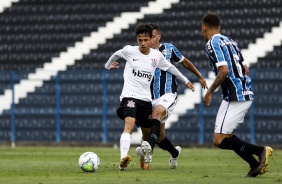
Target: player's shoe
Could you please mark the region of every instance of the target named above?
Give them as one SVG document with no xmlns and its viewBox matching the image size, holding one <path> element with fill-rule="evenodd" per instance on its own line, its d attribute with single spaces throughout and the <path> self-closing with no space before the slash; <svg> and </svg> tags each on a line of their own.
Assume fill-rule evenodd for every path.
<svg viewBox="0 0 282 184">
<path fill-rule="evenodd" d="M 269 157 L 272 155 L 273 151 L 273 149 L 271 147 L 267 146 L 265 146 L 263 151 L 259 157 L 259 163 L 260 161 L 259 170 L 259 174 L 261 175 L 265 173 L 266 169 L 267 166 L 269 161 Z"/>
<path fill-rule="evenodd" d="M 174 147 L 177 149 L 179 153 L 177 157 L 175 158 L 174 159 L 171 155 L 169 162 L 170 167 L 171 169 L 175 169 L 177 167 L 178 161 L 181 151 L 181 147 L 179 146 Z"/>
<path fill-rule="evenodd" d="M 136 150 L 136 152 L 140 159 L 140 168 L 144 170 L 149 170 L 149 163 L 145 163 L 144 156 L 144 155 L 142 151 L 141 147 L 137 147 Z"/>
<path fill-rule="evenodd" d="M 151 163 L 152 159 L 152 150 L 151 146 L 147 141 L 143 141 L 141 144 L 141 149 L 144 155 L 144 161 L 146 164 Z"/>
<path fill-rule="evenodd" d="M 129 155 L 127 155 L 123 157 L 120 161 L 119 171 L 124 171 L 127 166 L 130 162 L 131 160 L 131 156 Z"/>
</svg>

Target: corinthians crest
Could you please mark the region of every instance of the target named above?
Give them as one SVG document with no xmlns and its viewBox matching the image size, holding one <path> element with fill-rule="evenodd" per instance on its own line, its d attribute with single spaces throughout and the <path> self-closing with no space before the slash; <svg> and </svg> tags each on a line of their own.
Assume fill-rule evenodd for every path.
<svg viewBox="0 0 282 184">
<path fill-rule="evenodd" d="M 152 60 L 151 66 L 152 65 L 154 67 L 156 67 L 157 63 L 157 60 L 155 58 L 150 60 Z"/>
<path fill-rule="evenodd" d="M 135 106 L 135 102 L 131 100 L 129 100 L 127 106 L 127 107 L 134 108 Z"/>
</svg>

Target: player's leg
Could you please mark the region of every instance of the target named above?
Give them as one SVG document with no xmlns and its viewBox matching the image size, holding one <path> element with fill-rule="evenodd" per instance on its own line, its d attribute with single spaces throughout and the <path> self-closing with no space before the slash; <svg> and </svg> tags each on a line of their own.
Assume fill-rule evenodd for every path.
<svg viewBox="0 0 282 184">
<path fill-rule="evenodd" d="M 240 157 L 247 161 L 251 167 L 250 174 L 253 178 L 259 174 L 263 174 L 268 163 L 268 158 L 272 153 L 272 149 L 269 147 L 264 147 L 251 144 L 241 140 L 237 137 L 232 137 L 232 132 L 237 128 L 238 124 L 243 122 L 244 117 L 252 103 L 251 101 L 243 102 L 227 102 L 223 100 L 223 101 L 219 109 L 216 121 L 214 139 L 214 144 L 218 147 L 222 149 L 229 149 L 235 151 L 237 154 L 240 153 Z M 258 167 L 250 155 L 252 155 L 254 154 L 260 157 L 260 161 Z"/>
<path fill-rule="evenodd" d="M 123 172 L 131 160 L 131 156 L 128 153 L 131 143 L 131 135 L 134 129 L 135 124 L 136 120 L 135 118 L 136 114 L 137 104 L 135 103 L 135 99 L 127 98 L 123 98 L 120 106 L 117 111 L 117 115 L 122 119 L 124 120 L 124 129 L 122 135 L 121 133 L 120 142 L 120 163 L 119 170 Z M 133 103 L 135 105 L 130 105 Z"/>
<path fill-rule="evenodd" d="M 162 123 L 161 126 L 159 139 L 157 143 L 158 146 L 162 149 L 168 151 L 171 155 L 170 159 L 169 160 L 169 164 L 171 169 L 175 169 L 177 167 L 178 161 L 181 151 L 181 147 L 179 146 L 174 147 L 171 142 L 165 135 L 165 123 Z"/>
<path fill-rule="evenodd" d="M 136 123 L 137 127 L 141 127 L 143 138 L 144 141 L 141 144 L 141 146 L 136 148 L 136 152 L 137 154 L 140 158 L 140 167 L 147 170 L 149 169 L 149 165 L 147 165 L 151 162 L 152 158 L 152 150 L 150 144 L 145 140 L 147 140 L 149 135 L 150 135 L 152 124 L 151 120 L 152 108 L 152 103 L 150 102 L 141 102 L 137 112 L 137 116 Z"/>
<path fill-rule="evenodd" d="M 120 138 L 120 165 L 119 169 L 120 171 L 124 171 L 127 166 L 131 160 L 131 156 L 127 154 L 130 148 L 131 142 L 131 135 L 134 129 L 135 122 L 135 118 L 130 117 L 126 117 L 124 120 L 125 125 L 124 126 L 124 130 Z"/>
<path fill-rule="evenodd" d="M 155 108 L 152 113 L 151 118 L 152 118 L 150 124 L 151 125 L 150 129 L 150 133 L 148 138 L 146 142 L 145 139 L 141 144 L 141 148 L 144 155 L 144 160 L 146 164 L 150 163 L 152 160 L 153 150 L 158 140 L 158 138 L 160 134 L 160 127 L 161 123 L 159 119 L 160 119 L 161 115 L 160 116 L 159 111 L 154 111 L 157 109 Z"/>
<path fill-rule="evenodd" d="M 157 142 L 160 135 L 161 124 L 161 120 L 165 117 L 166 113 L 166 111 L 165 107 L 161 105 L 157 105 L 154 109 L 152 113 L 152 118 L 151 122 L 152 124 L 149 137 L 148 138 L 148 142 L 153 150 Z"/>
<path fill-rule="evenodd" d="M 153 104 L 152 121 L 152 125 L 150 135 L 148 139 L 149 144 L 150 144 L 153 150 L 156 143 L 157 143 L 158 139 L 162 140 L 162 138 L 164 138 L 165 133 L 164 126 L 161 133 L 161 123 L 164 123 L 167 118 L 169 117 L 170 113 L 171 112 L 167 110 L 170 108 L 172 112 L 173 108 L 174 109 L 177 99 L 177 94 L 175 93 L 167 93 L 163 95 L 160 98 L 153 100 Z M 158 137 L 161 135 L 162 137 Z M 160 134 L 163 133 L 162 135 Z"/>
<path fill-rule="evenodd" d="M 145 163 L 144 153 L 143 152 L 141 147 L 137 147 L 136 149 L 136 153 L 139 157 L 140 161 L 140 168 L 144 170 L 149 170 L 149 163 Z M 147 141 L 147 139 L 150 134 L 150 128 L 147 128 L 141 127 L 142 135 L 142 139 L 143 141 Z"/>
<path fill-rule="evenodd" d="M 167 151 L 171 154 L 171 156 L 169 160 L 170 168 L 174 169 L 175 167 L 176 169 L 178 159 L 181 151 L 181 147 L 178 146 L 174 147 L 169 139 L 166 137 L 165 132 L 165 122 L 173 111 L 177 102 L 177 94 L 175 93 L 167 93 L 163 95 L 158 99 L 154 101 L 153 102 L 154 108 L 155 106 L 154 110 L 158 116 L 158 118 L 161 122 L 160 130 L 160 134 L 157 143 L 160 148 Z"/>
<path fill-rule="evenodd" d="M 246 176 L 249 177 L 253 177 L 257 176 L 257 173 L 255 167 L 256 169 L 259 165 L 259 163 L 252 154 L 244 153 L 240 151 L 233 151 L 238 155 L 244 160 L 248 163 L 249 163 L 250 168 L 251 168 L 249 172 L 248 172 Z M 234 134 L 230 137 L 234 139 L 240 139 L 235 135 Z"/>
<path fill-rule="evenodd" d="M 172 113 L 176 105 L 177 101 L 177 94 L 175 93 L 166 93 L 155 103 L 158 105 L 162 105 L 165 109 L 165 116 L 162 117 L 161 124 L 160 134 L 157 145 L 164 150 L 167 150 L 171 155 L 169 162 L 170 168 L 174 169 L 176 168 L 180 153 L 181 153 L 181 147 L 179 146 L 174 147 L 169 139 L 166 137 L 165 132 L 165 122 L 169 117 Z"/>
</svg>

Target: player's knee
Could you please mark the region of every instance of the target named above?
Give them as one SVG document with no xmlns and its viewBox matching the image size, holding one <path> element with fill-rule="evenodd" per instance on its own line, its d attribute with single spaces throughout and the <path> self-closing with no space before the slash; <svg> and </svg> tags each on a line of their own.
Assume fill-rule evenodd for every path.
<svg viewBox="0 0 282 184">
<path fill-rule="evenodd" d="M 162 120 L 166 113 L 166 112 L 159 108 L 158 108 L 154 109 L 154 111 L 152 113 L 152 119 L 156 119 L 160 121 Z"/>
<path fill-rule="evenodd" d="M 213 144 L 217 147 L 221 144 L 222 140 L 226 137 L 221 137 L 215 136 L 213 142 Z"/>
<path fill-rule="evenodd" d="M 134 130 L 135 123 L 133 122 L 125 121 L 124 132 L 132 134 Z"/>
<path fill-rule="evenodd" d="M 152 119 L 155 119 L 160 120 L 160 115 L 159 111 L 155 111 L 155 109 L 152 113 Z"/>
<path fill-rule="evenodd" d="M 214 140 L 213 141 L 214 145 L 218 147 L 220 145 L 223 140 L 223 139 L 228 138 L 232 136 L 232 134 L 223 134 L 215 133 L 214 136 Z"/>
</svg>

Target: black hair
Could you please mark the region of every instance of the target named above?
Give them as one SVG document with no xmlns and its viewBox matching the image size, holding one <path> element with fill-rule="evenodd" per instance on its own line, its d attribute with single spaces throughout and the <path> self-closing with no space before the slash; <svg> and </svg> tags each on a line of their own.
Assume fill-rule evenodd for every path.
<svg viewBox="0 0 282 184">
<path fill-rule="evenodd" d="M 148 35 L 151 37 L 152 37 L 152 31 L 153 31 L 152 27 L 148 24 L 140 24 L 136 27 L 135 32 L 137 37 L 139 34 L 143 34 Z"/>
<path fill-rule="evenodd" d="M 153 23 L 148 24 L 151 26 L 153 30 L 156 30 L 160 35 L 161 33 L 161 32 L 160 28 L 157 24 Z"/>
<path fill-rule="evenodd" d="M 203 24 L 211 28 L 218 28 L 220 25 L 220 18 L 218 14 L 214 13 L 209 13 L 204 16 L 202 22 L 203 20 Z"/>
</svg>

